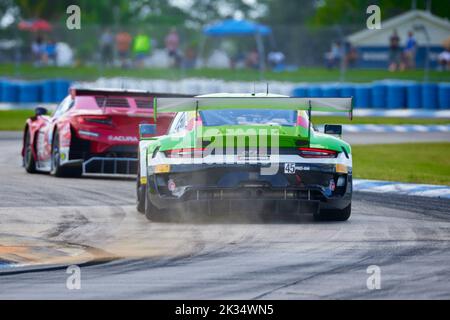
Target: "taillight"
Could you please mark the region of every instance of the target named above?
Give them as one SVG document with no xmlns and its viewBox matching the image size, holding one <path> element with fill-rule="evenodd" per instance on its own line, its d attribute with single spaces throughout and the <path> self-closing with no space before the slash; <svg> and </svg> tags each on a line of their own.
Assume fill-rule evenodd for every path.
<svg viewBox="0 0 450 320">
<path fill-rule="evenodd" d="M 316 148 L 307 148 L 301 147 L 303 148 L 299 148 L 300 154 L 301 157 L 306 158 L 336 158 L 337 156 L 337 152 L 332 150 Z"/>
<path fill-rule="evenodd" d="M 203 157 L 203 153 L 205 150 L 205 148 L 187 148 L 183 149 L 179 149 L 169 150 L 164 152 L 167 158 L 201 158 Z"/>
<path fill-rule="evenodd" d="M 84 116 L 81 118 L 83 122 L 91 123 L 95 124 L 112 125 L 112 121 L 111 117 L 105 116 Z"/>
</svg>

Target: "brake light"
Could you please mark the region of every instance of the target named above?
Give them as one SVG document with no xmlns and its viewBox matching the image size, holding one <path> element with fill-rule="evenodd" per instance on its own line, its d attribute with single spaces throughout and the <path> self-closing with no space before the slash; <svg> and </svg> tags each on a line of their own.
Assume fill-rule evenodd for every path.
<svg viewBox="0 0 450 320">
<path fill-rule="evenodd" d="M 332 150 L 316 148 L 307 148 L 301 147 L 303 148 L 299 148 L 300 154 L 301 157 L 306 158 L 336 158 L 337 156 L 337 152 Z"/>
<path fill-rule="evenodd" d="M 169 150 L 164 152 L 167 158 L 201 158 L 203 157 L 203 153 L 205 150 L 205 148 L 187 148 L 183 149 L 179 149 Z"/>
<path fill-rule="evenodd" d="M 82 121 L 89 123 L 99 124 L 108 125 L 112 125 L 112 121 L 111 117 L 105 116 L 83 116 L 82 119 Z"/>
</svg>

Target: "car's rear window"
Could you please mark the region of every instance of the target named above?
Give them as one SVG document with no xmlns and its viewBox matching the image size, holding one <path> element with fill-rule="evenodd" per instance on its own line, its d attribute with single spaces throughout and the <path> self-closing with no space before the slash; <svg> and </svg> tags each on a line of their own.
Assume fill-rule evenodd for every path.
<svg viewBox="0 0 450 320">
<path fill-rule="evenodd" d="M 201 114 L 202 122 L 204 126 L 214 126 L 237 125 L 266 125 L 289 126 L 296 126 L 297 112 L 290 110 L 262 110 L 246 109 L 244 110 L 214 110 L 202 111 Z"/>
</svg>

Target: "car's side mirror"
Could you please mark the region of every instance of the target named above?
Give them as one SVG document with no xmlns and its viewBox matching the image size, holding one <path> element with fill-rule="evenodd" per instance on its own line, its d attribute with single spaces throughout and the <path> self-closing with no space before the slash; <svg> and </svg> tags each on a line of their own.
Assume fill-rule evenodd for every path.
<svg viewBox="0 0 450 320">
<path fill-rule="evenodd" d="M 39 107 L 35 108 L 35 114 L 36 118 L 38 116 L 46 115 L 48 112 L 48 110 L 46 108 L 42 107 Z"/>
<path fill-rule="evenodd" d="M 338 136 L 342 136 L 342 130 L 343 132 L 342 125 L 331 125 L 327 124 L 326 126 L 325 124 L 324 133 L 326 134 Z"/>
<path fill-rule="evenodd" d="M 157 127 L 156 124 L 140 124 L 139 126 L 139 130 L 140 138 L 148 138 L 153 136 L 156 135 L 157 131 Z"/>
</svg>

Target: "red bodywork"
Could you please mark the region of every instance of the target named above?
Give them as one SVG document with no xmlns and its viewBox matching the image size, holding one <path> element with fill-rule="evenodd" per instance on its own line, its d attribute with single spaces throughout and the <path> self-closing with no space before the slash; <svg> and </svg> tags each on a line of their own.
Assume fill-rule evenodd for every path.
<svg viewBox="0 0 450 320">
<path fill-rule="evenodd" d="M 163 94 L 155 94 L 137 91 L 125 91 L 72 89 L 70 94 L 57 108 L 52 116 L 36 116 L 27 120 L 24 135 L 24 145 L 26 135 L 29 135 L 33 156 L 38 171 L 51 171 L 52 148 L 55 142 L 55 138 L 59 136 L 59 147 L 64 155 L 60 158 L 66 162 L 80 161 L 86 161 L 93 157 L 124 158 L 137 158 L 139 139 L 139 124 L 153 124 L 153 97 L 170 96 Z M 157 135 L 164 135 L 173 118 L 174 114 L 162 114 L 158 116 Z M 21 152 L 24 157 L 25 145 Z"/>
</svg>

